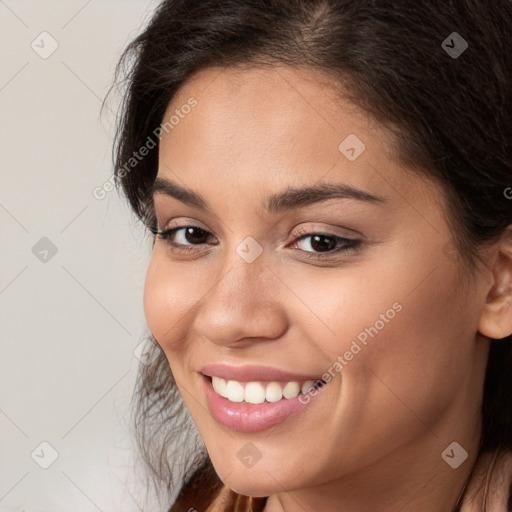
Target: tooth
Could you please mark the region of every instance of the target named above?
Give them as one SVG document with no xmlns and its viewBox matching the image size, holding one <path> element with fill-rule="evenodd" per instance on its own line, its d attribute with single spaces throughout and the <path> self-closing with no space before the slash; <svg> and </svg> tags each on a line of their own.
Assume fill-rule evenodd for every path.
<svg viewBox="0 0 512 512">
<path fill-rule="evenodd" d="M 283 398 L 287 399 L 296 398 L 301 392 L 303 394 L 315 389 L 317 381 L 321 385 L 322 381 L 318 381 L 309 380 L 302 383 L 296 382 L 287 382 L 283 390 L 279 382 L 270 382 L 266 385 L 260 382 L 253 382 L 241 383 L 237 381 L 227 381 L 223 378 L 212 376 L 212 386 L 216 393 L 225 398 L 233 402 L 245 402 L 253 404 L 260 404 L 264 402 L 277 402 Z"/>
<path fill-rule="evenodd" d="M 259 404 L 265 402 L 265 389 L 260 383 L 256 382 L 250 382 L 246 384 L 244 397 L 246 402 L 253 404 Z"/>
<path fill-rule="evenodd" d="M 285 386 L 283 390 L 283 396 L 288 399 L 294 398 L 298 395 L 300 391 L 300 387 L 298 382 L 288 382 Z"/>
<path fill-rule="evenodd" d="M 227 398 L 227 394 L 226 383 L 225 379 L 213 376 L 212 377 L 212 384 L 215 391 L 221 396 L 225 398 Z"/>
<path fill-rule="evenodd" d="M 281 400 L 283 396 L 281 387 L 279 383 L 275 382 L 270 382 L 266 387 L 265 393 L 265 397 L 268 402 L 275 402 Z"/>
<path fill-rule="evenodd" d="M 230 401 L 237 402 L 242 402 L 244 399 L 244 388 L 239 382 L 235 381 L 227 381 L 226 389 L 227 397 Z"/>
<path fill-rule="evenodd" d="M 310 380 L 304 382 L 301 389 L 302 393 L 306 393 L 312 389 L 313 387 L 314 389 L 314 381 Z"/>
</svg>

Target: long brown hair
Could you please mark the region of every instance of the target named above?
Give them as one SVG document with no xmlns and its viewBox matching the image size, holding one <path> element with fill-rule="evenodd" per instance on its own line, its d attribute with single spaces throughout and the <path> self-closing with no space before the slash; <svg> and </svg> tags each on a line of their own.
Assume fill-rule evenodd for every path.
<svg viewBox="0 0 512 512">
<path fill-rule="evenodd" d="M 479 270 L 481 246 L 496 241 L 512 221 L 512 201 L 506 192 L 512 185 L 512 49 L 511 45 L 512 3 L 508 0 L 445 0 L 441 2 L 392 0 L 162 0 L 142 32 L 126 48 L 117 64 L 115 82 L 125 88 L 113 151 L 116 180 L 138 218 L 150 229 L 156 228 L 153 206 L 149 192 L 158 170 L 158 149 L 152 149 L 143 159 L 127 167 L 133 152 L 148 144 L 149 137 L 158 145 L 155 129 L 159 127 L 168 104 L 191 74 L 209 66 L 261 65 L 283 64 L 310 67 L 339 82 L 352 100 L 395 133 L 397 155 L 409 168 L 442 183 L 449 196 L 448 216 L 462 268 L 470 274 Z M 156 345 L 157 358 L 151 366 L 141 365 L 134 397 L 134 422 L 141 453 L 153 475 L 172 495 L 200 468 L 211 464 L 182 401 L 163 351 Z M 482 407 L 481 452 L 512 450 L 512 336 L 491 342 Z M 442 43 L 455 32 L 469 45 L 461 55 L 450 54 Z M 193 442 L 184 454 L 180 446 L 186 440 Z"/>
</svg>

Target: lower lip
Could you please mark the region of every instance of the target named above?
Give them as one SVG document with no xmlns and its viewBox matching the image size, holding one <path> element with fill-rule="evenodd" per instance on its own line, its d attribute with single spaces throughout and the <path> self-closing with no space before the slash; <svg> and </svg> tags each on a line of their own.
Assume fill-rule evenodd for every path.
<svg viewBox="0 0 512 512">
<path fill-rule="evenodd" d="M 291 415 L 307 406 L 313 397 L 311 395 L 307 403 L 303 403 L 299 401 L 300 395 L 291 399 L 282 399 L 276 402 L 264 402 L 260 404 L 248 404 L 245 402 L 232 402 L 216 393 L 213 388 L 211 379 L 203 375 L 202 376 L 204 383 L 207 401 L 209 409 L 214 418 L 221 424 L 230 429 L 241 432 L 252 432 L 264 430 L 272 427 L 282 422 Z"/>
</svg>

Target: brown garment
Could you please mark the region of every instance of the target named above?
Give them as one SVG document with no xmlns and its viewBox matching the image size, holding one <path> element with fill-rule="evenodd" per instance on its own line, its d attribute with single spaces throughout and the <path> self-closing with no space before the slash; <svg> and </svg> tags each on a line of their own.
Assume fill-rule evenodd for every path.
<svg viewBox="0 0 512 512">
<path fill-rule="evenodd" d="M 266 504 L 267 498 L 255 498 L 237 494 L 226 486 L 224 486 L 211 505 L 207 508 L 205 512 L 262 512 Z"/>
<path fill-rule="evenodd" d="M 218 477 L 209 458 L 205 463 L 190 479 L 182 489 L 177 499 L 168 512 L 263 512 L 267 498 L 255 498 L 237 494 L 222 483 Z M 486 512 L 512 512 L 512 452 L 509 451 L 496 459 L 494 467 L 489 480 Z M 460 512 L 482 512 L 485 495 L 484 491 L 487 469 L 493 461 L 495 454 L 491 453 L 484 453 L 480 457 L 474 471 L 473 477 L 468 484 L 459 508 Z"/>
</svg>

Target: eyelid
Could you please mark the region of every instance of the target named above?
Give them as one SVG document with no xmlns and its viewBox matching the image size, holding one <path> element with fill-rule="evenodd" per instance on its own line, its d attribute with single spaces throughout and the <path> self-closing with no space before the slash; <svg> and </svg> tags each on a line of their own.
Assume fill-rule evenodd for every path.
<svg viewBox="0 0 512 512">
<path fill-rule="evenodd" d="M 300 225 L 294 233 L 293 240 L 294 240 L 299 236 L 304 234 L 308 235 L 315 234 L 322 234 L 326 236 L 343 238 L 346 239 L 356 239 L 362 241 L 364 241 L 365 238 L 363 234 L 354 230 L 346 228 L 335 227 L 325 228 L 319 227 L 315 225 L 306 227 Z M 336 232 L 341 229 L 342 233 Z M 317 222 L 312 224 L 318 224 Z"/>
<path fill-rule="evenodd" d="M 176 227 L 195 227 L 203 230 L 213 234 L 210 229 L 205 227 L 202 222 L 194 218 L 184 216 L 182 217 L 176 217 L 167 222 L 163 223 L 163 227 L 159 228 L 160 223 L 157 216 L 157 225 L 156 229 L 150 228 L 150 231 L 155 234 L 161 233 L 167 231 Z"/>
</svg>

